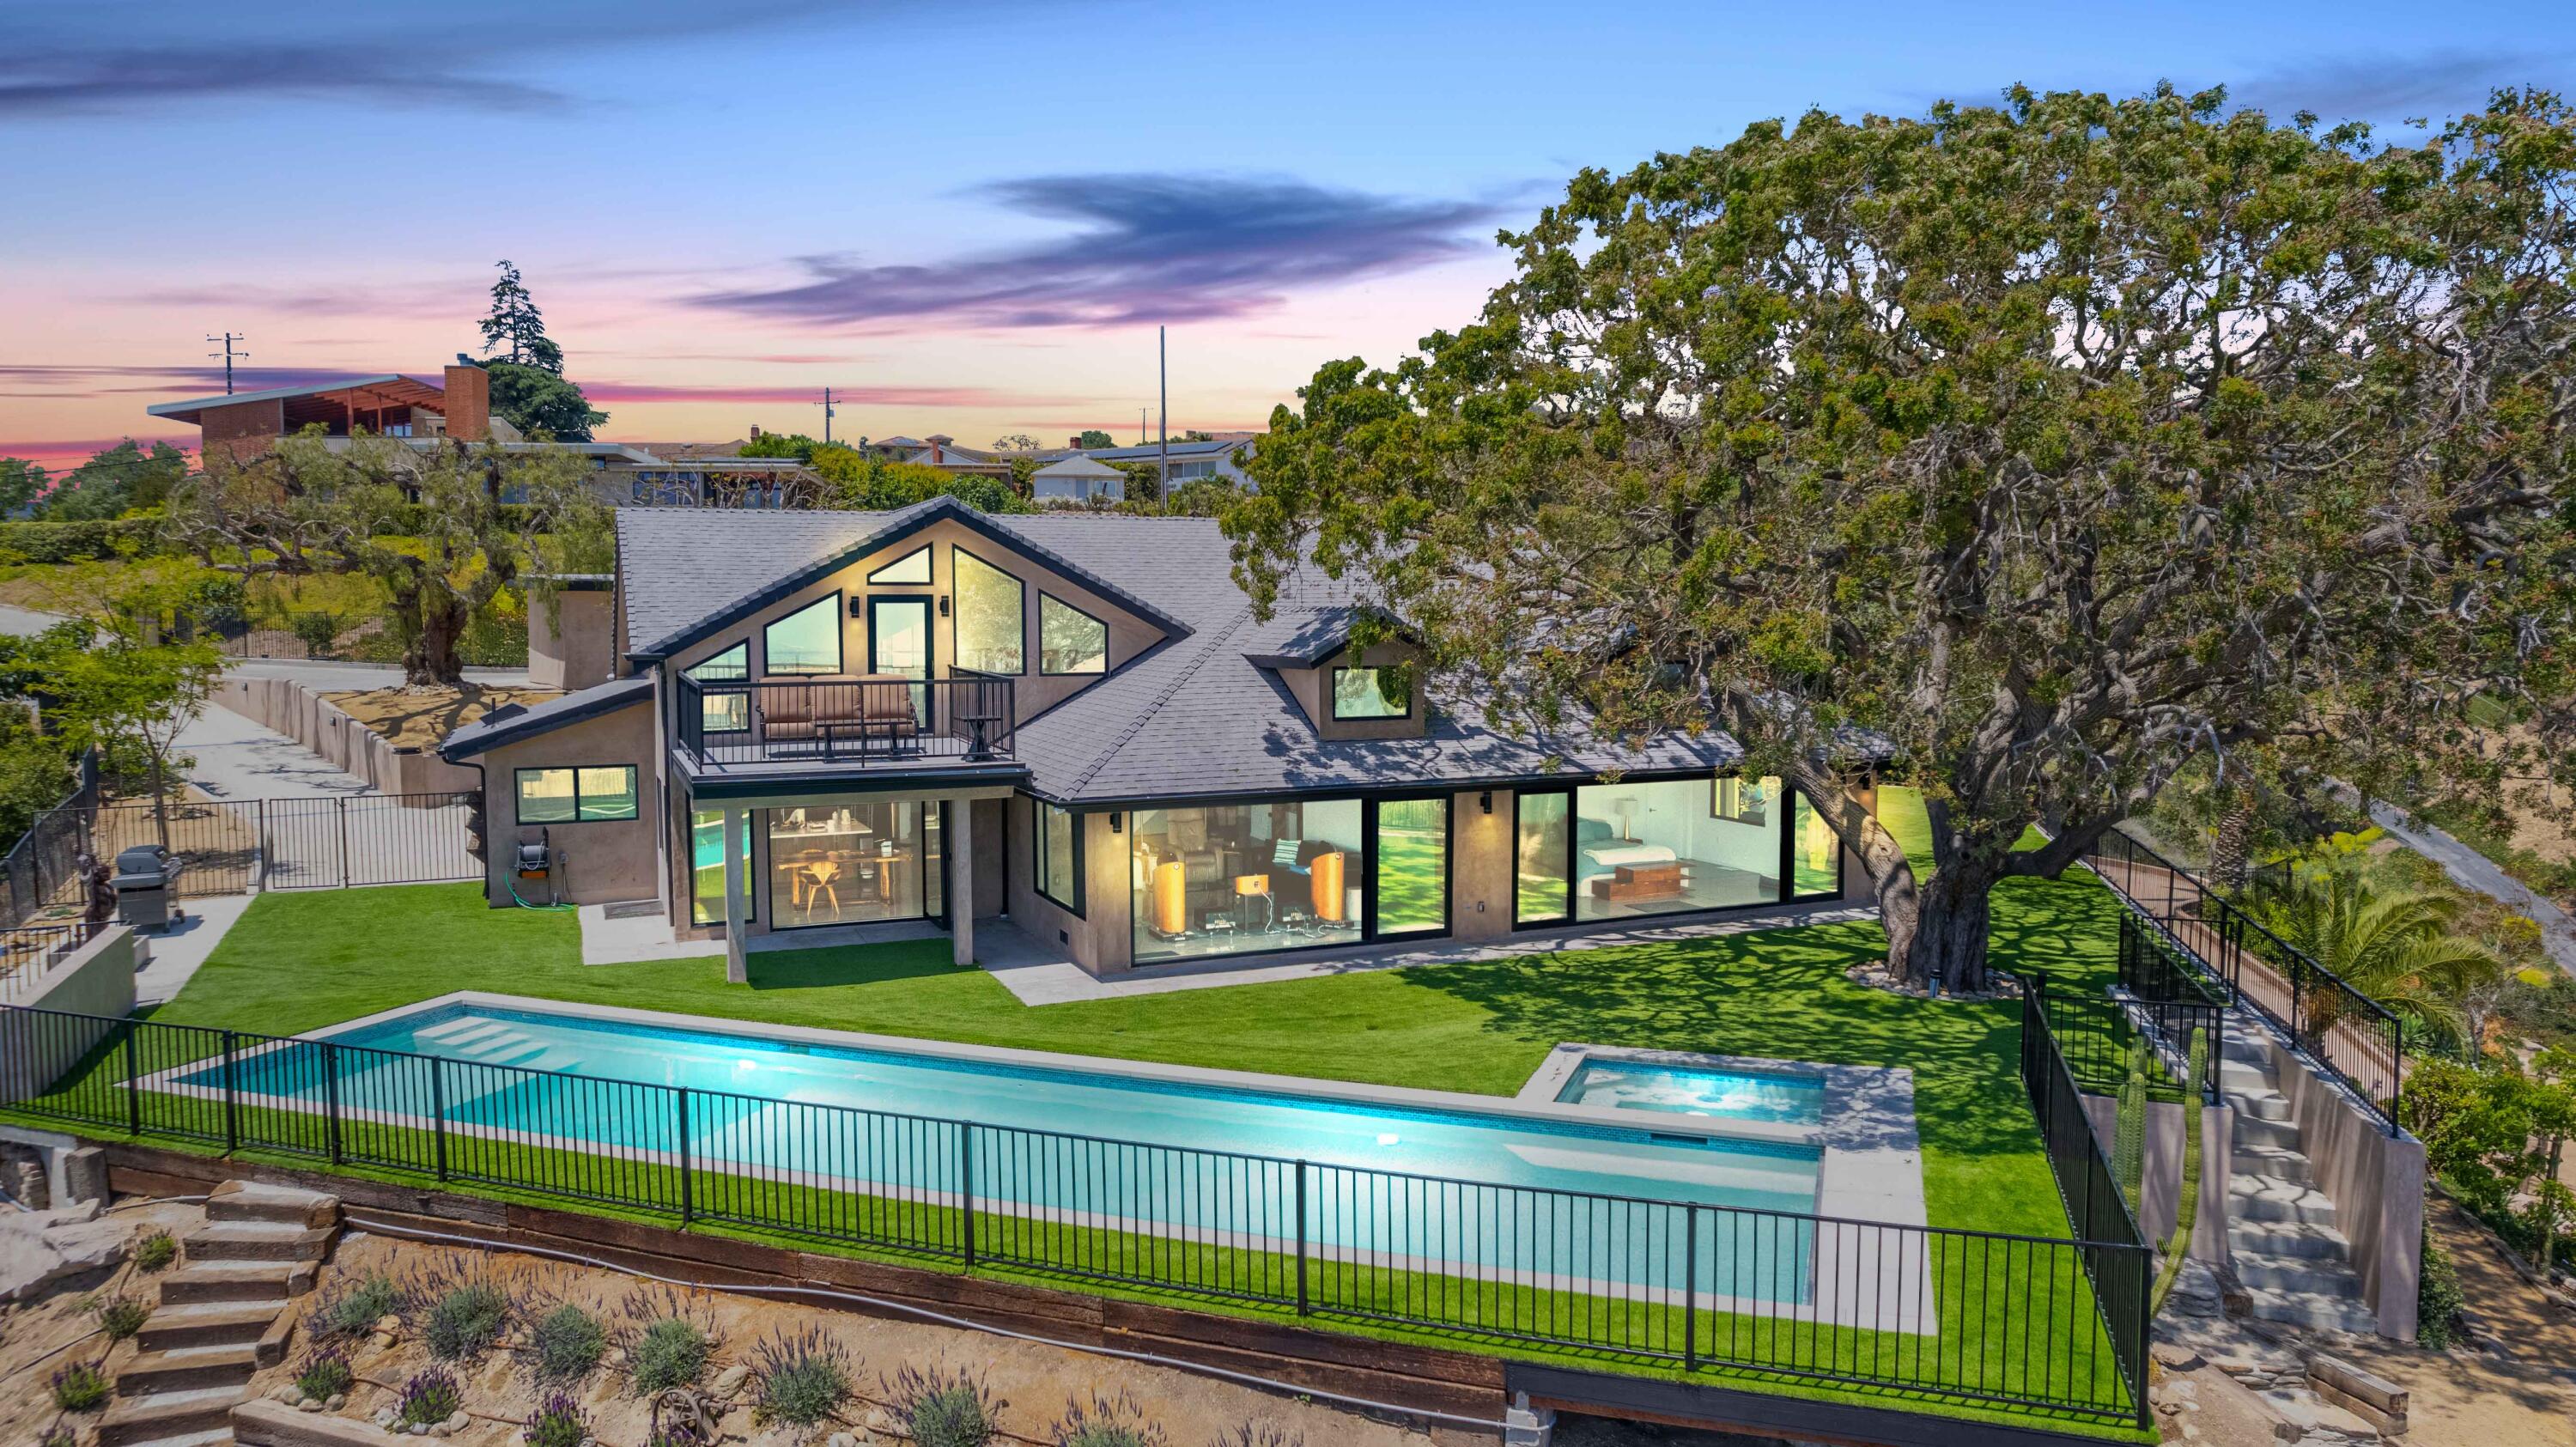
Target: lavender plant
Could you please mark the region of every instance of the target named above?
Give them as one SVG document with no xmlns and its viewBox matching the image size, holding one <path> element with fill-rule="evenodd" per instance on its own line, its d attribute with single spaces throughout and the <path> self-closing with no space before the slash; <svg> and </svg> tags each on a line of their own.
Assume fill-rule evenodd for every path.
<svg viewBox="0 0 2576 1447">
<path fill-rule="evenodd" d="M 529 1447 L 579 1447 L 591 1434 L 590 1422 L 577 1401 L 566 1392 L 557 1391 L 546 1394 L 526 1423 L 524 1438 Z"/>
<path fill-rule="evenodd" d="M 453 1374 L 441 1368 L 431 1367 L 413 1376 L 403 1387 L 396 1409 L 398 1420 L 406 1424 L 432 1425 L 447 1420 L 463 1408 L 462 1390 Z"/>
<path fill-rule="evenodd" d="M 987 1447 L 999 1431 L 999 1413 L 1006 1403 L 994 1396 L 978 1374 L 936 1366 L 924 1371 L 907 1365 L 881 1387 L 895 1416 L 916 1447 Z"/>
<path fill-rule="evenodd" d="M 775 1421 L 798 1427 L 812 1427 L 825 1419 L 852 1396 L 852 1366 L 844 1349 L 816 1328 L 793 1336 L 779 1334 L 761 1342 L 755 1350 L 752 1372 L 754 1417 L 764 1424 Z"/>
</svg>

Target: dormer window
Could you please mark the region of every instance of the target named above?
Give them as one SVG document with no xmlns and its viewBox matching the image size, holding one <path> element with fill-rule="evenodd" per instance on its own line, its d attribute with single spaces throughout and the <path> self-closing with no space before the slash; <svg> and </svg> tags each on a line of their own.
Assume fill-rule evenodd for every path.
<svg viewBox="0 0 2576 1447">
<path fill-rule="evenodd" d="M 1409 670 L 1401 667 L 1338 667 L 1330 670 L 1331 711 L 1334 721 L 1377 720 L 1409 717 L 1411 709 Z"/>
</svg>

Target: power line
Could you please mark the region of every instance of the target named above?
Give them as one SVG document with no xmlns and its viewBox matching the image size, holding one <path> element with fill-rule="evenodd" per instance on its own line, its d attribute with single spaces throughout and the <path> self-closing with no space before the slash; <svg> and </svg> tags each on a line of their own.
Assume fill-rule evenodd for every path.
<svg viewBox="0 0 2576 1447">
<path fill-rule="evenodd" d="M 234 343 L 247 339 L 243 336 L 227 331 L 219 335 L 210 334 L 204 339 L 211 343 L 221 342 L 223 352 L 206 354 L 211 359 L 220 356 L 225 364 L 225 392 L 227 396 L 235 394 L 233 364 L 236 357 L 246 359 L 251 355 L 244 351 L 236 351 Z"/>
</svg>

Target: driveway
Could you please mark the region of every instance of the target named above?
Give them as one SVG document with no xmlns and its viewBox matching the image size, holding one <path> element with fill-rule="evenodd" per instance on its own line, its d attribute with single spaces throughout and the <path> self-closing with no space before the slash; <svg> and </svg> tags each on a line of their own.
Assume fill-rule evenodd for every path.
<svg viewBox="0 0 2576 1447">
<path fill-rule="evenodd" d="M 2393 837 L 2439 865 L 2455 883 L 2493 898 L 2539 924 L 2549 956 L 2563 970 L 2576 977 L 2576 921 L 2555 903 L 2538 895 L 2470 846 L 2427 822 L 2410 822 L 2403 810 L 2375 799 L 2367 806 L 2372 820 Z"/>
</svg>

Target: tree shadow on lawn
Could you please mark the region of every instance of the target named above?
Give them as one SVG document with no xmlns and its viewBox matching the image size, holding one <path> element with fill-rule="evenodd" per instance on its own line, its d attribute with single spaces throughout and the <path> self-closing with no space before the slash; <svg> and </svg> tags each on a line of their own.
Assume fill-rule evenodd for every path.
<svg viewBox="0 0 2576 1447">
<path fill-rule="evenodd" d="M 753 953 L 746 960 L 749 987 L 756 991 L 822 989 L 873 984 L 972 972 L 974 968 L 955 965 L 949 941 L 941 939 Z"/>
</svg>

